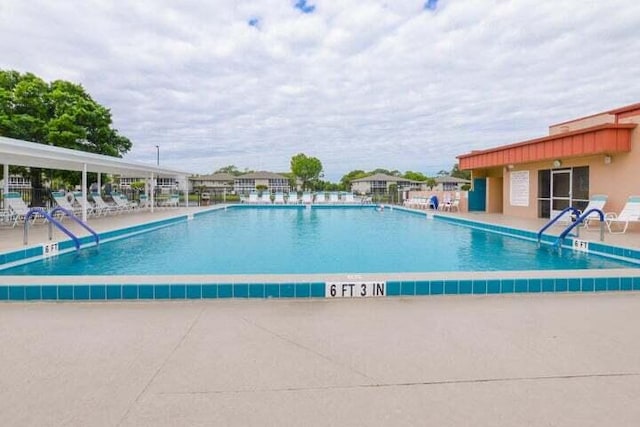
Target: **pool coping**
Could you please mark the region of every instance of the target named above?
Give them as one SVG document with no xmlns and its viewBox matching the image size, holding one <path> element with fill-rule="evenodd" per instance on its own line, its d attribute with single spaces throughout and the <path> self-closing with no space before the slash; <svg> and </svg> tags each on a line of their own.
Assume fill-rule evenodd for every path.
<svg viewBox="0 0 640 427">
<path fill-rule="evenodd" d="M 388 296 L 434 295 L 447 294 L 484 294 L 530 292 L 561 292 L 640 291 L 640 269 L 620 268 L 621 269 L 492 271 L 387 273 L 254 274 L 160 275 L 132 275 L 34 276 L 0 276 L 0 301 L 49 300 L 166 299 L 213 298 L 295 298 L 326 297 L 326 283 L 362 283 L 385 282 Z M 143 223 L 100 233 L 101 241 L 108 241 L 150 231 L 193 219 L 198 216 L 233 207 L 274 207 L 266 205 L 229 204 L 215 206 L 201 211 Z M 396 209 L 434 219 L 528 240 L 536 240 L 537 233 L 526 230 L 395 206 L 386 206 L 390 209 Z M 640 260 L 640 250 L 591 242 L 599 251 L 593 253 L 614 258 L 631 258 Z M 23 255 L 16 261 L 23 262 L 42 257 L 42 244 L 12 252 Z M 72 251 L 73 241 L 60 241 L 61 253 Z M 314 205 L 314 209 L 339 206 L 360 207 L 364 205 Z M 543 235 L 543 242 L 550 243 L 557 236 Z M 91 245 L 91 236 L 80 238 L 83 244 Z M 299 205 L 279 205 L 275 207 L 304 208 Z M 7 253 L 0 253 L 0 261 L 7 259 Z M 567 238 L 569 244 L 564 246 L 571 250 L 572 238 Z"/>
</svg>

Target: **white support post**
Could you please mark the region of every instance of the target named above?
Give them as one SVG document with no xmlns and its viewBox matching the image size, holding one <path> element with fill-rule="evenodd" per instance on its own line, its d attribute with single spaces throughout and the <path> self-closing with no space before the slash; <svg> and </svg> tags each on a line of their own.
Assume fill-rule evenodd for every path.
<svg viewBox="0 0 640 427">
<path fill-rule="evenodd" d="M 83 198 L 82 215 L 82 221 L 85 222 L 87 221 L 87 202 L 88 198 L 87 189 L 87 164 L 85 163 L 83 164 L 82 179 L 82 187 L 81 189 Z"/>
<path fill-rule="evenodd" d="M 189 206 L 189 196 L 188 181 L 186 177 L 182 177 L 184 178 L 183 185 L 184 183 L 185 202 L 185 207 L 188 208 Z"/>
<path fill-rule="evenodd" d="M 155 191 L 154 176 L 153 172 L 151 173 L 150 190 L 151 212 L 152 214 L 154 211 L 155 201 L 154 199 L 155 195 Z"/>
<path fill-rule="evenodd" d="M 9 165 L 5 163 L 4 166 L 3 173 L 4 178 L 3 193 L 7 193 L 9 189 Z"/>
<path fill-rule="evenodd" d="M 102 173 L 98 172 L 97 177 L 97 185 L 98 191 L 100 194 L 101 190 L 101 174 Z"/>
</svg>

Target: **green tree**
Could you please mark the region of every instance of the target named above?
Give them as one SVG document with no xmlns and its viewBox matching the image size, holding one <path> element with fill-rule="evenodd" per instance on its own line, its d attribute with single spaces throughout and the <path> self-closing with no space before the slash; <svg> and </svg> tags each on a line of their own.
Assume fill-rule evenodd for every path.
<svg viewBox="0 0 640 427">
<path fill-rule="evenodd" d="M 392 176 L 398 176 L 398 177 L 402 175 L 400 171 L 398 170 L 389 170 L 381 168 L 377 168 L 367 174 L 369 175 L 380 174 L 384 174 Z"/>
<path fill-rule="evenodd" d="M 368 173 L 362 170 L 353 170 L 342 177 L 340 181 L 340 185 L 342 190 L 349 191 L 351 187 L 351 183 L 353 180 L 363 178 L 370 175 Z"/>
<path fill-rule="evenodd" d="M 431 189 L 432 189 L 437 186 L 437 182 L 436 182 L 435 178 L 431 177 L 429 177 L 425 182 L 427 186 Z"/>
<path fill-rule="evenodd" d="M 214 174 L 221 173 L 225 173 L 230 174 L 236 176 L 238 176 L 247 172 L 243 172 L 239 170 L 238 169 L 235 165 L 230 165 L 220 168 L 214 172 Z"/>
<path fill-rule="evenodd" d="M 419 181 L 425 181 L 429 178 L 423 174 L 419 172 L 408 171 L 402 176 L 405 178 L 410 180 Z"/>
<path fill-rule="evenodd" d="M 467 170 L 460 170 L 459 168 L 459 164 L 457 163 L 453 165 L 453 166 L 450 173 L 450 176 L 468 180 L 470 180 L 471 176 L 471 171 Z"/>
<path fill-rule="evenodd" d="M 291 172 L 302 181 L 303 189 L 311 188 L 311 185 L 319 179 L 323 169 L 320 160 L 314 157 L 309 157 L 302 153 L 299 153 L 291 158 Z"/>
<path fill-rule="evenodd" d="M 112 126 L 111 111 L 93 100 L 81 85 L 59 80 L 49 83 L 30 73 L 21 74 L 16 71 L 0 70 L 0 135 L 23 140 L 111 156 L 120 157 L 131 149 L 132 144 L 129 139 L 121 135 Z M 56 171 L 50 177 L 78 183 L 80 179 L 80 172 Z M 34 188 L 41 187 L 42 171 L 37 168 L 30 168 L 29 175 Z"/>
</svg>

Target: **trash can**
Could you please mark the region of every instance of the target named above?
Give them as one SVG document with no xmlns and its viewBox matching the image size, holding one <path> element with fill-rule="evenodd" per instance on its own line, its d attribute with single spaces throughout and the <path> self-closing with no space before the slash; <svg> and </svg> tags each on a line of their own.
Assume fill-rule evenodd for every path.
<svg viewBox="0 0 640 427">
<path fill-rule="evenodd" d="M 209 205 L 210 201 L 210 194 L 206 192 L 201 193 L 201 197 L 202 205 L 207 206 Z"/>
</svg>

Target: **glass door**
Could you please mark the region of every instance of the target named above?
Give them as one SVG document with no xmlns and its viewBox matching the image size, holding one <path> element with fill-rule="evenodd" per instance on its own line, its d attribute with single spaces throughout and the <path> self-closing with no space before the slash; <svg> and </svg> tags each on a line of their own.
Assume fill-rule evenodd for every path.
<svg viewBox="0 0 640 427">
<path fill-rule="evenodd" d="M 553 218 L 559 214 L 563 210 L 570 206 L 571 206 L 571 200 L 572 194 L 571 190 L 572 186 L 572 174 L 571 169 L 563 169 L 561 170 L 552 170 L 551 177 L 551 218 Z"/>
</svg>

